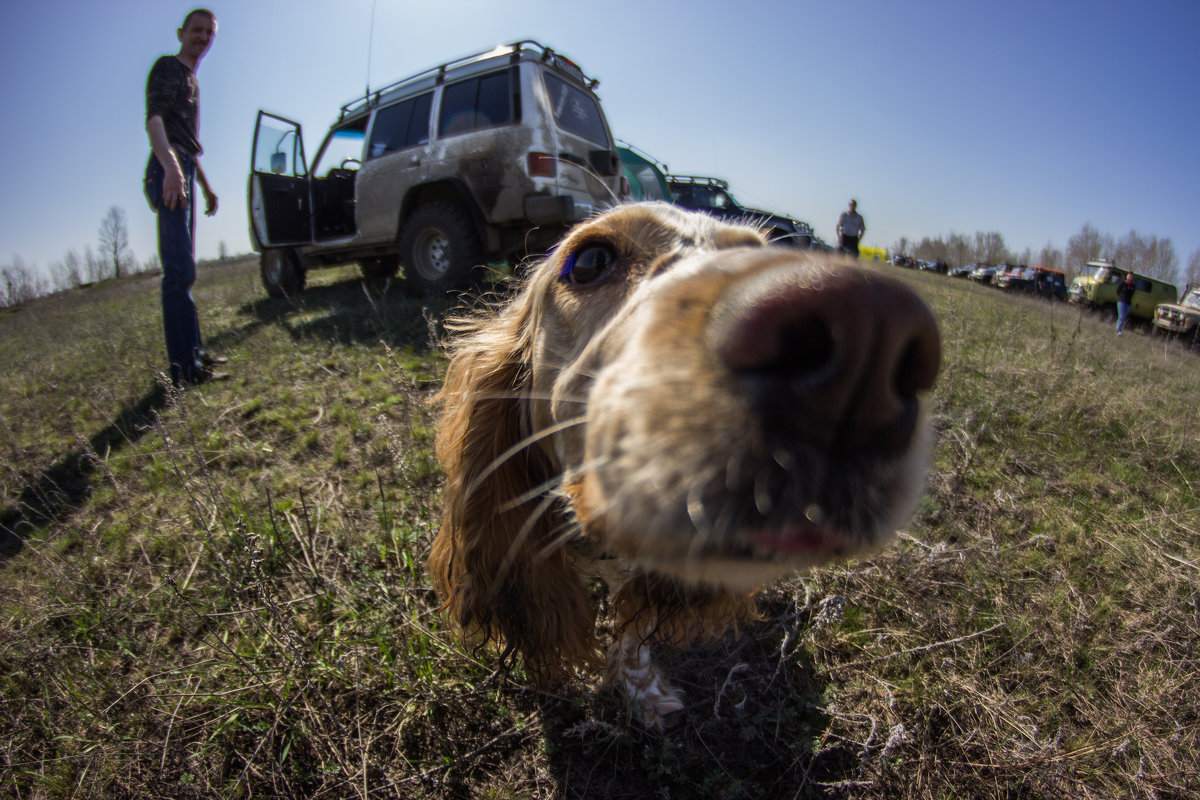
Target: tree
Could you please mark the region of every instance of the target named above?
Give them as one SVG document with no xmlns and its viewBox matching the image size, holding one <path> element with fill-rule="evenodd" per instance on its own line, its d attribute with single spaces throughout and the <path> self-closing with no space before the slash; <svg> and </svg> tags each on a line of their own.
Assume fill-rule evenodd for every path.
<svg viewBox="0 0 1200 800">
<path fill-rule="evenodd" d="M 1144 236 L 1132 229 L 1128 234 L 1116 242 L 1114 249 L 1114 259 L 1117 266 L 1129 268 L 1139 273 L 1170 282 L 1175 281 L 1178 267 L 1178 261 L 1173 244 L 1169 238 L 1161 239 L 1155 235 Z"/>
<path fill-rule="evenodd" d="M 83 263 L 77 251 L 69 249 L 62 261 L 51 265 L 50 269 L 55 289 L 60 291 L 79 287 L 83 281 Z"/>
<path fill-rule="evenodd" d="M 1188 264 L 1182 278 L 1184 285 L 1200 285 L 1200 249 L 1198 249 L 1191 254 Z"/>
<path fill-rule="evenodd" d="M 1068 240 L 1065 255 L 1065 265 L 1066 271 L 1075 274 L 1082 271 L 1087 262 L 1099 259 L 1112 259 L 1114 255 L 1114 247 L 1112 237 L 1106 234 L 1102 234 L 1089 223 L 1085 223 L 1079 232 Z"/>
<path fill-rule="evenodd" d="M 1063 253 L 1049 242 L 1042 249 L 1038 257 L 1038 264 L 1047 268 L 1063 270 Z"/>
<path fill-rule="evenodd" d="M 993 264 L 1000 264 L 1008 259 L 1007 247 L 1003 235 L 998 232 L 981 232 L 974 233 L 974 260 L 980 263 Z"/>
<path fill-rule="evenodd" d="M 44 287 L 40 287 L 23 262 L 19 257 L 14 256 L 11 265 L 0 267 L 0 308 L 13 307 L 18 307 L 32 300 L 44 292 Z"/>
<path fill-rule="evenodd" d="M 910 247 L 910 243 L 907 237 L 902 236 L 892 245 L 891 252 L 895 255 L 907 255 Z"/>
<path fill-rule="evenodd" d="M 112 206 L 102 221 L 99 232 L 99 246 L 105 270 L 115 278 L 120 278 L 125 274 L 132 263 L 132 255 L 129 249 L 129 238 L 124 210 L 116 206 Z"/>
</svg>

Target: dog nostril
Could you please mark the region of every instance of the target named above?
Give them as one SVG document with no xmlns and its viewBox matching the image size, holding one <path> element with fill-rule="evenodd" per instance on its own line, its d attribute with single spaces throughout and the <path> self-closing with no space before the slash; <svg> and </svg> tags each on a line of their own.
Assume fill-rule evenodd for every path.
<svg viewBox="0 0 1200 800">
<path fill-rule="evenodd" d="M 774 364 L 764 365 L 766 369 L 780 372 L 792 380 L 811 382 L 818 381 L 835 369 L 835 345 L 832 330 L 826 321 L 813 314 L 780 327 L 777 333 L 779 352 Z"/>
</svg>

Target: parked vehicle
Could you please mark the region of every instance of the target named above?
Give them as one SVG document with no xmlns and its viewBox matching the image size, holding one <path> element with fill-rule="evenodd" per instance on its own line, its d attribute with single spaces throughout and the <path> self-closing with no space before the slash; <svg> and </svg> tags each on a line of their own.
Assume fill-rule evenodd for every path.
<svg viewBox="0 0 1200 800">
<path fill-rule="evenodd" d="M 1000 267 L 996 265 L 979 264 L 974 266 L 969 275 L 970 279 L 979 283 L 990 285 L 992 284 L 995 276 Z"/>
<path fill-rule="evenodd" d="M 1075 278 L 1068 292 L 1071 302 L 1096 311 L 1106 320 L 1115 320 L 1117 315 L 1117 287 L 1124 279 L 1126 271 L 1116 267 L 1111 261 L 1089 261 L 1081 274 Z M 1177 288 L 1170 283 L 1135 273 L 1135 289 L 1130 316 L 1148 323 L 1153 321 L 1156 307 L 1163 303 L 1175 303 L 1178 296 Z"/>
<path fill-rule="evenodd" d="M 966 265 L 950 268 L 947 274 L 951 277 L 960 278 L 968 278 L 976 265 L 970 264 L 971 265 Z"/>
<path fill-rule="evenodd" d="M 667 180 L 676 204 L 689 209 L 701 211 L 722 218 L 762 226 L 773 244 L 803 248 L 810 248 L 815 244 L 812 227 L 803 221 L 761 210 L 743 206 L 737 202 L 729 192 L 728 182 L 717 178 L 694 176 L 668 175 Z"/>
<path fill-rule="evenodd" d="M 629 199 L 633 201 L 648 201 L 657 200 L 673 202 L 674 196 L 667 182 L 667 167 L 649 155 L 626 143 L 621 143 L 617 150 L 620 159 L 625 180 L 621 188 L 622 199 Z"/>
<path fill-rule="evenodd" d="M 1001 275 L 996 281 L 996 287 L 1009 291 L 1026 293 L 1052 300 L 1067 301 L 1067 291 L 1065 274 L 1059 270 L 1038 266 L 1030 266 L 1012 270 Z"/>
<path fill-rule="evenodd" d="M 308 167 L 300 124 L 260 110 L 255 130 L 248 190 L 252 242 L 261 255 L 263 284 L 273 297 L 302 291 L 309 268 L 358 261 L 366 278 L 394 276 L 402 264 L 408 282 L 423 292 L 438 292 L 469 284 L 477 266 L 549 247 L 566 227 L 617 201 L 621 163 L 592 80 L 575 63 L 537 42 L 523 41 L 451 61 L 373 91 L 343 106 Z"/>
<path fill-rule="evenodd" d="M 1153 323 L 1157 332 L 1177 337 L 1191 348 L 1200 349 L 1200 286 L 1193 285 L 1189 287 L 1178 304 L 1162 303 L 1156 309 Z"/>
</svg>

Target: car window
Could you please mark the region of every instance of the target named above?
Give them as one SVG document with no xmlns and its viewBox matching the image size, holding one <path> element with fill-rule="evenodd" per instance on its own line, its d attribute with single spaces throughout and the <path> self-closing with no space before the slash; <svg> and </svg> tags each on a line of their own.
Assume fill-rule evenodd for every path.
<svg viewBox="0 0 1200 800">
<path fill-rule="evenodd" d="M 556 125 L 561 129 L 582 137 L 603 147 L 607 147 L 609 143 L 602 116 L 599 107 L 593 98 L 582 90 L 546 71 L 545 82 L 551 108 Z"/>
<path fill-rule="evenodd" d="M 1181 302 L 1181 304 L 1193 308 L 1200 309 L 1200 290 L 1191 290 L 1184 298 Z"/>
<path fill-rule="evenodd" d="M 325 177 L 334 169 L 342 168 L 357 169 L 362 163 L 365 135 L 365 119 L 350 126 L 333 131 L 324 144 L 313 171 L 314 176 Z"/>
<path fill-rule="evenodd" d="M 1152 283 L 1149 279 L 1135 277 L 1135 290 L 1145 292 L 1151 292 L 1153 288 Z"/>
<path fill-rule="evenodd" d="M 450 136 L 513 122 L 512 93 L 510 89 L 510 70 L 504 71 L 466 80 L 447 86 L 443 92 L 438 131 L 438 136 Z"/>
<path fill-rule="evenodd" d="M 429 138 L 429 118 L 432 101 L 432 93 L 428 93 L 378 110 L 372 129 L 371 139 L 368 149 L 368 159 L 374 158 L 410 147 L 425 144 Z"/>
</svg>

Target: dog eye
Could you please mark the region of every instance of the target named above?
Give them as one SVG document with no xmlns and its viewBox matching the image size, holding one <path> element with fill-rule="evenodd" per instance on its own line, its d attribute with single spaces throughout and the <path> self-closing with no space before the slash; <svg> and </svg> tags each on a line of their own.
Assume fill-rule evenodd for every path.
<svg viewBox="0 0 1200 800">
<path fill-rule="evenodd" d="M 586 246 L 575 252 L 569 254 L 563 265 L 560 275 L 567 282 L 578 285 L 583 285 L 591 283 L 604 277 L 618 261 L 617 253 L 610 247 L 602 244 L 593 244 Z"/>
</svg>

